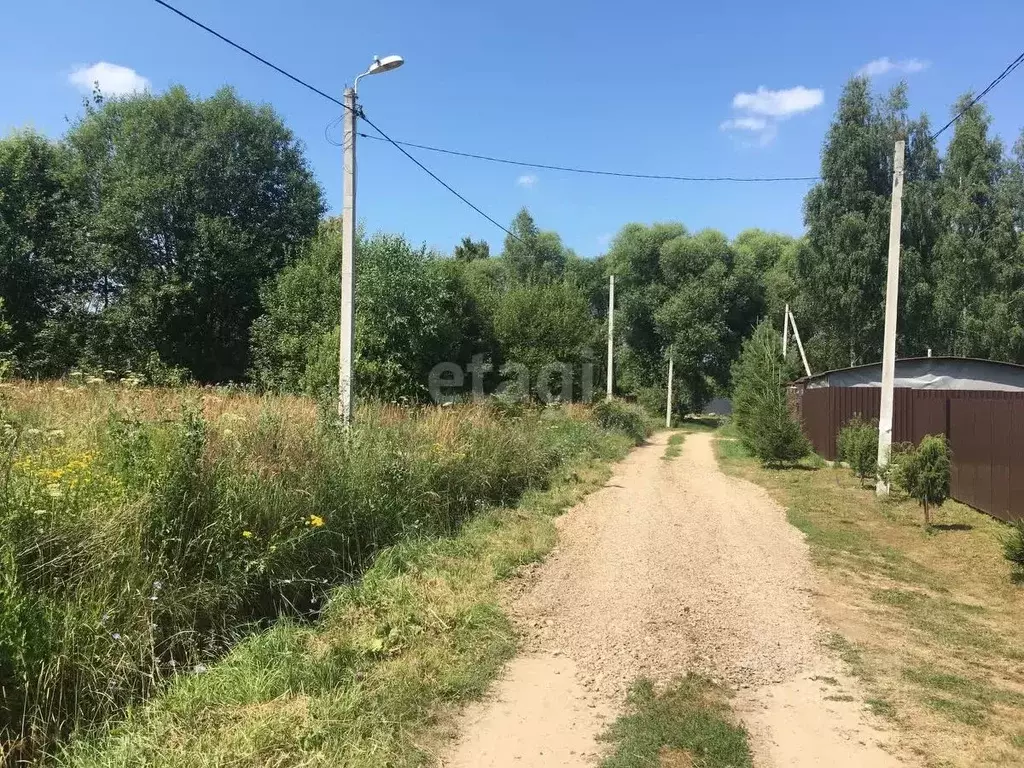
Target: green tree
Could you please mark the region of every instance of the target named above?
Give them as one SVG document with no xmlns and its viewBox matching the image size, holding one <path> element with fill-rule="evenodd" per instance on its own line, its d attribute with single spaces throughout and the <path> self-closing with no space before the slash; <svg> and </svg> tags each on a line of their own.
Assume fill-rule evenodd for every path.
<svg viewBox="0 0 1024 768">
<path fill-rule="evenodd" d="M 358 262 L 354 374 L 358 395 L 394 400 L 404 397 L 420 400 L 426 396 L 430 368 L 453 358 L 453 346 L 458 346 L 461 321 L 446 313 L 453 307 L 451 291 L 443 272 L 435 268 L 436 259 L 423 248 L 415 249 L 401 236 L 378 234 L 368 239 L 359 236 L 356 248 Z M 253 378 L 264 387 L 322 396 L 336 394 L 339 338 L 339 272 L 341 245 L 339 220 L 323 223 L 317 237 L 304 249 L 294 264 L 284 269 L 264 292 L 263 301 L 266 311 L 253 325 Z"/>
<path fill-rule="evenodd" d="M 790 379 L 790 364 L 781 357 L 781 337 L 767 320 L 759 324 L 750 338 L 743 343 L 742 350 L 732 370 L 733 392 L 733 417 L 743 445 L 765 464 L 793 463 L 808 454 L 810 447 L 790 409 L 785 386 Z"/>
<path fill-rule="evenodd" d="M 596 322 L 586 296 L 577 286 L 564 282 L 516 285 L 500 296 L 495 308 L 494 329 L 503 362 L 525 365 L 533 383 L 545 372 L 545 367 L 566 363 L 573 368 L 575 396 L 579 395 L 578 384 L 583 364 L 590 359 L 588 347 L 594 336 Z"/>
<path fill-rule="evenodd" d="M 860 479 L 862 486 L 864 480 L 869 477 L 874 478 L 877 472 L 878 432 L 877 423 L 866 420 L 856 414 L 840 431 L 837 439 L 838 459 L 847 462 L 854 473 Z"/>
<path fill-rule="evenodd" d="M 1024 229 L 1024 136 L 1014 146 L 1012 159 L 1000 160 L 990 197 L 980 193 L 984 185 L 979 185 L 979 194 L 968 200 L 961 199 L 957 209 L 967 217 L 967 223 L 957 231 L 945 230 L 943 240 L 945 265 L 959 248 L 964 258 L 952 265 L 964 272 L 977 271 L 986 284 L 976 286 L 979 295 L 966 297 L 968 304 L 959 317 L 964 320 L 961 335 L 963 354 L 1024 363 L 1024 264 L 1021 233 Z M 955 300 L 961 295 L 949 281 L 943 281 L 943 298 Z M 982 222 L 987 228 L 978 231 L 970 238 L 971 222 Z M 987 159 L 995 156 L 995 147 L 991 147 Z M 979 162 L 983 169 L 989 163 Z M 964 152 L 957 157 L 962 161 Z"/>
<path fill-rule="evenodd" d="M 523 207 L 513 220 L 509 229 L 511 233 L 505 237 L 502 259 L 514 280 L 520 282 L 546 282 L 558 279 L 562 276 L 567 256 L 566 251 L 557 233 L 540 231 L 528 210 Z"/>
<path fill-rule="evenodd" d="M 489 258 L 490 254 L 489 244 L 484 240 L 475 241 L 468 237 L 464 237 L 460 243 L 454 250 L 454 258 L 459 261 L 470 261 Z"/>
<path fill-rule="evenodd" d="M 655 313 L 654 318 L 659 337 L 674 354 L 680 393 L 686 392 L 688 405 L 699 409 L 716 390 L 728 384 L 730 366 L 739 350 L 741 339 L 752 329 L 761 310 L 759 285 L 754 275 L 733 270 L 734 251 L 726 237 L 715 230 L 704 230 L 688 237 L 678 237 L 664 244 L 661 250 L 661 265 L 667 297 Z"/>
<path fill-rule="evenodd" d="M 68 182 L 69 155 L 63 146 L 31 132 L 21 132 L 0 141 L 0 300 L 5 304 L 10 329 L 9 352 L 21 374 L 32 375 L 56 375 L 76 352 L 76 345 L 68 341 L 69 330 L 73 325 L 74 295 L 89 279 L 89 271 L 80 244 L 79 205 Z"/>
<path fill-rule="evenodd" d="M 944 435 L 926 435 L 917 447 L 910 445 L 893 456 L 892 479 L 898 487 L 921 504 L 926 526 L 931 526 L 930 511 L 931 506 L 939 506 L 948 498 L 951 467 L 951 453 Z"/>
<path fill-rule="evenodd" d="M 228 88 L 205 100 L 191 97 L 178 86 L 159 96 L 141 95 L 104 101 L 72 127 L 67 138 L 75 158 L 78 186 L 89 208 L 88 247 L 96 270 L 90 304 L 96 316 L 87 351 L 95 363 L 114 368 L 136 365 L 155 351 L 168 364 L 185 367 L 201 382 L 242 379 L 249 365 L 250 324 L 261 312 L 259 287 L 292 260 L 298 247 L 314 233 L 323 207 L 321 194 L 298 143 L 271 108 L 244 103 Z"/>
<path fill-rule="evenodd" d="M 738 351 L 740 340 L 750 331 L 762 311 L 764 291 L 752 250 L 739 260 L 732 244 L 720 233 L 709 229 L 690 235 L 681 224 L 628 225 L 617 235 L 605 260 L 605 270 L 615 275 L 619 347 L 616 376 L 617 385 L 623 393 L 647 398 L 652 388 L 663 389 L 666 383 L 666 359 L 670 349 L 675 357 L 680 408 L 698 408 L 717 390 L 727 386 L 730 365 Z"/>
<path fill-rule="evenodd" d="M 624 226 L 613 239 L 605 259 L 605 272 L 616 277 L 616 385 L 622 393 L 635 394 L 644 388 L 662 386 L 665 382 L 664 357 L 668 341 L 660 336 L 654 315 L 668 297 L 661 266 L 662 246 L 688 234 L 684 226 L 676 223 L 663 223 L 647 226 L 636 222 Z M 605 289 L 601 314 L 606 315 L 607 293 Z"/>
<path fill-rule="evenodd" d="M 905 171 L 907 217 L 904 223 L 904 255 L 901 273 L 901 306 L 911 307 L 913 319 L 902 325 L 914 328 L 930 314 L 928 281 L 934 236 L 934 194 L 936 170 L 934 145 L 928 135 L 926 118 L 913 121 L 907 117 L 906 85 L 900 84 L 884 99 L 873 101 L 866 78 L 855 78 L 846 84 L 822 151 L 822 181 L 809 192 L 804 203 L 809 247 L 798 252 L 797 275 L 805 294 L 800 318 L 807 341 L 814 368 L 837 367 L 879 360 L 881 352 L 884 293 L 893 168 L 893 150 L 896 139 L 909 140 Z M 921 343 L 918 338 L 905 334 L 900 338 L 904 345 Z"/>
<path fill-rule="evenodd" d="M 939 197 L 941 190 L 939 157 L 928 118 L 923 116 L 907 124 L 905 163 L 905 180 L 902 207 L 902 226 L 899 304 L 899 322 L 897 328 L 897 350 L 900 355 L 924 355 L 928 348 L 936 346 L 937 329 L 934 308 L 934 263 L 942 227 L 939 209 Z"/>
<path fill-rule="evenodd" d="M 795 313 L 803 314 L 798 304 L 800 293 L 796 274 L 797 254 L 800 241 L 790 236 L 757 229 L 748 229 L 740 233 L 734 240 L 732 246 L 735 253 L 735 268 L 737 273 L 743 276 L 752 289 L 751 300 L 754 306 L 762 308 L 763 315 L 781 323 L 786 303 L 790 305 Z"/>
<path fill-rule="evenodd" d="M 940 206 L 943 229 L 937 245 L 935 283 L 935 308 L 941 334 L 935 346 L 950 354 L 965 356 L 984 354 L 980 340 L 989 319 L 983 312 L 986 301 L 996 289 L 1001 259 L 1008 249 L 1005 226 L 1000 221 L 997 188 L 1003 169 L 1002 143 L 987 136 L 991 120 L 981 103 L 970 106 L 958 121 L 943 164 Z M 957 112 L 963 110 L 971 98 L 969 94 L 962 97 L 952 108 Z"/>
</svg>

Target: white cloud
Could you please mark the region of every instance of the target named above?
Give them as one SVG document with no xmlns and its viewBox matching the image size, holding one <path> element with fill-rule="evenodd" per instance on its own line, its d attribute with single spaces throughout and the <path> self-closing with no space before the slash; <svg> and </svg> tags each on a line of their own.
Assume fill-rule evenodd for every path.
<svg viewBox="0 0 1024 768">
<path fill-rule="evenodd" d="M 517 177 L 516 184 L 519 186 L 527 188 L 531 188 L 538 182 L 538 176 L 531 174 L 525 174 Z"/>
<path fill-rule="evenodd" d="M 823 90 L 797 86 L 789 89 L 771 90 L 761 86 L 753 93 L 740 92 L 735 95 L 732 102 L 734 108 L 744 110 L 755 114 L 782 119 L 814 108 L 822 104 L 824 95 Z"/>
<path fill-rule="evenodd" d="M 98 62 L 89 66 L 84 65 L 75 67 L 68 79 L 70 83 L 85 93 L 90 93 L 97 82 L 100 90 L 104 96 L 121 96 L 136 92 L 148 90 L 150 86 L 149 80 L 130 68 L 106 62 Z"/>
<path fill-rule="evenodd" d="M 869 62 L 859 69 L 856 74 L 862 77 L 873 77 L 882 75 L 892 71 L 904 74 L 912 74 L 923 71 L 930 66 L 930 62 L 914 58 L 894 61 L 888 57 L 882 57 Z"/>
<path fill-rule="evenodd" d="M 732 108 L 743 114 L 724 120 L 719 126 L 720 130 L 736 135 L 741 145 L 748 148 L 766 146 L 776 139 L 780 122 L 794 115 L 814 109 L 823 103 L 824 92 L 820 89 L 797 86 L 788 89 L 772 90 L 761 86 L 754 92 L 739 92 L 733 97 Z"/>
<path fill-rule="evenodd" d="M 613 237 L 613 233 L 604 233 L 597 236 L 597 243 L 598 247 L 602 249 L 606 249 L 610 243 Z"/>
</svg>

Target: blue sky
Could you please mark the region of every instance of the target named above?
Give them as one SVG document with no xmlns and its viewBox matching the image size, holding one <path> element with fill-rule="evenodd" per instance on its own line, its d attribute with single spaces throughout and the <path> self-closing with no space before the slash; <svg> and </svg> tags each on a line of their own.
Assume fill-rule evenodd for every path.
<svg viewBox="0 0 1024 768">
<path fill-rule="evenodd" d="M 397 139 L 538 162 L 662 174 L 763 176 L 816 174 L 822 140 L 844 80 L 873 61 L 876 86 L 886 88 L 903 76 L 908 79 L 912 112 L 925 111 L 941 126 L 957 94 L 982 87 L 1020 52 L 1024 7 L 1019 0 L 979 0 L 973 3 L 765 1 L 697 4 L 659 0 L 637 5 L 601 0 L 521 0 L 515 3 L 445 0 L 340 3 L 323 0 L 177 0 L 178 7 L 335 95 L 378 54 L 401 53 L 408 63 L 400 70 L 362 81 L 360 97 L 367 115 Z M 114 90 L 145 81 L 156 92 L 178 82 L 202 96 L 230 83 L 244 98 L 271 104 L 303 142 L 333 212 L 340 208 L 341 153 L 323 134 L 340 110 L 188 24 L 149 0 L 6 0 L 0 63 L 4 84 L 0 132 L 28 125 L 56 137 L 79 112 L 84 68 L 104 62 L 135 71 L 98 70 Z M 802 200 L 808 184 L 736 185 L 614 179 L 525 170 L 412 150 L 423 162 L 503 225 L 525 204 L 542 228 L 557 230 L 580 255 L 596 256 L 623 223 L 678 220 L 693 230 L 711 226 L 732 235 L 752 225 L 796 234 L 802 231 Z M 498 250 L 504 236 L 387 145 L 363 140 L 359 147 L 359 217 L 370 230 L 402 231 L 413 241 L 448 251 L 464 235 L 486 238 Z M 1024 124 L 1024 72 L 1017 72 L 987 99 L 997 133 L 1011 144 Z"/>
</svg>

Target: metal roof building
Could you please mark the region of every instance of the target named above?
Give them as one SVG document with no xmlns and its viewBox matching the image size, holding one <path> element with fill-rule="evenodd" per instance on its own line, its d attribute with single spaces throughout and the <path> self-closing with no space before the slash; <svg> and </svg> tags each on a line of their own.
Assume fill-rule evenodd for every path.
<svg viewBox="0 0 1024 768">
<path fill-rule="evenodd" d="M 954 357 L 916 357 L 896 360 L 894 388 L 933 390 L 954 390 L 1024 392 L 1024 366 L 1015 364 L 981 359 Z M 830 387 L 881 388 L 881 362 L 830 371 L 799 379 L 793 384 L 802 389 L 812 389 Z"/>
</svg>

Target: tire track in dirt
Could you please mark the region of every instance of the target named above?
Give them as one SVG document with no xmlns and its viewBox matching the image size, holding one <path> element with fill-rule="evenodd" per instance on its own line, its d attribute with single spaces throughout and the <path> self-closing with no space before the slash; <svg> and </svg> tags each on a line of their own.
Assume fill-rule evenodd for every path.
<svg viewBox="0 0 1024 768">
<path fill-rule="evenodd" d="M 527 637 L 526 654 L 513 662 L 489 699 L 468 709 L 461 723 L 462 736 L 443 765 L 459 768 L 487 768 L 594 765 L 601 749 L 595 738 L 622 705 L 629 686 L 641 675 L 662 683 L 687 672 L 700 672 L 721 681 L 738 692 L 733 705 L 748 729 L 758 766 L 897 766 L 902 764 L 880 747 L 886 736 L 864 714 L 856 686 L 821 643 L 823 632 L 811 605 L 815 580 L 802 534 L 787 523 L 783 510 L 760 487 L 720 472 L 712 450 L 711 434 L 688 434 L 680 458 L 663 462 L 664 434 L 620 462 L 608 483 L 558 520 L 559 546 L 513 599 L 513 613 Z"/>
</svg>

